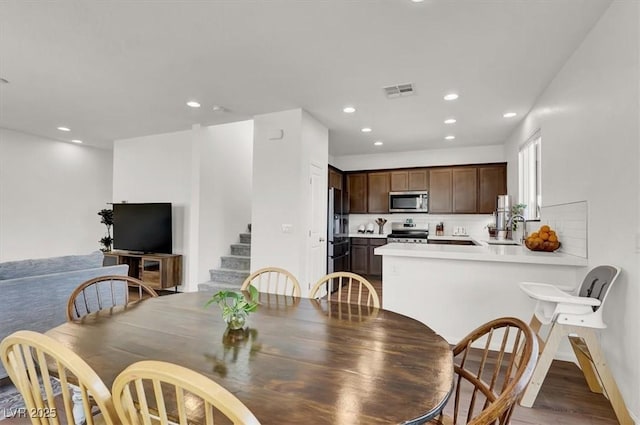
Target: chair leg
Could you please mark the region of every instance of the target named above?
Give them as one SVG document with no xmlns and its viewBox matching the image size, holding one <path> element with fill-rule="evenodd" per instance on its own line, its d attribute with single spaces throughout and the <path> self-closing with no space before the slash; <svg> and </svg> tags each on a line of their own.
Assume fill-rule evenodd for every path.
<svg viewBox="0 0 640 425">
<path fill-rule="evenodd" d="M 575 332 L 584 339 L 599 378 L 605 393 L 611 404 L 621 425 L 634 425 L 634 421 L 631 418 L 627 409 L 623 398 L 612 375 L 601 350 L 600 345 L 593 330 L 588 328 L 585 328 Z"/>
<path fill-rule="evenodd" d="M 569 340 L 575 355 L 591 392 L 602 394 L 603 393 L 603 389 L 597 376 L 591 356 L 584 340 L 584 339 L 578 336 L 569 336 Z"/>
<path fill-rule="evenodd" d="M 542 324 L 536 316 L 537 315 L 533 314 L 529 324 L 530 327 L 534 332 L 538 340 L 539 351 L 538 355 L 539 354 L 544 350 L 545 344 L 545 340 L 540 337 L 539 332 L 542 326 Z"/>
<path fill-rule="evenodd" d="M 84 424 L 86 420 L 84 408 L 83 403 L 83 398 L 79 387 L 70 383 L 69 386 L 72 390 L 73 414 L 75 422 L 75 425 L 80 425 Z"/>
<path fill-rule="evenodd" d="M 567 333 L 563 325 L 554 324 L 551 329 L 535 368 L 530 382 L 525 391 L 519 404 L 525 407 L 532 407 L 552 362 L 559 345 L 562 339 Z"/>
</svg>

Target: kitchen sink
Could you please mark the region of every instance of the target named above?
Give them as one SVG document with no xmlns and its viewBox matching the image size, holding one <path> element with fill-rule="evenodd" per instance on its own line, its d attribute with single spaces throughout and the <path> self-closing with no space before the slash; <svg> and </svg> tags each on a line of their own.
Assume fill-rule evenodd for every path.
<svg viewBox="0 0 640 425">
<path fill-rule="evenodd" d="M 507 239 L 500 240 L 496 239 L 490 239 L 485 241 L 491 245 L 522 245 L 519 241 Z"/>
</svg>

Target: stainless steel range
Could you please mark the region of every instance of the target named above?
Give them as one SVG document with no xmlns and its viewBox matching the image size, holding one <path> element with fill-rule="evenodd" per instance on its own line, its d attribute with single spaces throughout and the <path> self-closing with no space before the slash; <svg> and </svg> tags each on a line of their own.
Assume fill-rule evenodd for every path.
<svg viewBox="0 0 640 425">
<path fill-rule="evenodd" d="M 404 222 L 392 222 L 392 233 L 388 235 L 387 240 L 390 243 L 396 242 L 403 243 L 428 243 L 428 223 L 415 223 L 408 220 Z"/>
</svg>

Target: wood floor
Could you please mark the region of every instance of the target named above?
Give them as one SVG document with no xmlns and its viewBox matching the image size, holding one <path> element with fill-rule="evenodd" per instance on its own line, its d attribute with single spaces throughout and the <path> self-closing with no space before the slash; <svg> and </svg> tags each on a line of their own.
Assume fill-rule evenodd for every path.
<svg viewBox="0 0 640 425">
<path fill-rule="evenodd" d="M 516 407 L 510 425 L 614 425 L 619 424 L 609 402 L 603 395 L 591 393 L 579 368 L 574 363 L 555 360 L 553 363 L 537 398 L 533 408 Z M 383 297 L 382 282 L 379 277 L 367 276 L 367 280 L 372 283 L 382 301 Z M 331 299 L 336 299 L 335 294 Z"/>
</svg>

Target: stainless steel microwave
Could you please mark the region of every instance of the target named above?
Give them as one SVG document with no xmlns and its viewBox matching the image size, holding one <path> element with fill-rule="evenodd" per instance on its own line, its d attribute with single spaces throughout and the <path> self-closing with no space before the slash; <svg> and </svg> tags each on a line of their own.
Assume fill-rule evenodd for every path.
<svg viewBox="0 0 640 425">
<path fill-rule="evenodd" d="M 402 212 L 405 213 L 428 213 L 428 191 L 405 191 L 401 192 L 389 192 L 389 212 L 394 213 Z"/>
</svg>

